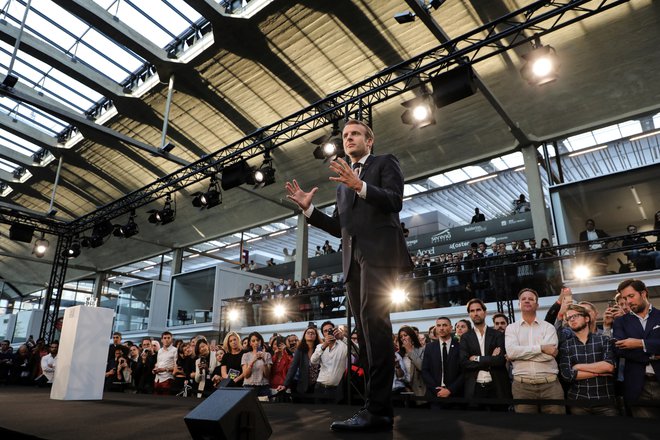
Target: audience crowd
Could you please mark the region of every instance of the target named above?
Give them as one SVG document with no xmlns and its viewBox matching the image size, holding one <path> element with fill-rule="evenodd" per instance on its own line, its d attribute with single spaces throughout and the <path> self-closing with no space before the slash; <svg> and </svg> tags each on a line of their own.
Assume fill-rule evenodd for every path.
<svg viewBox="0 0 660 440">
<path fill-rule="evenodd" d="M 601 328 L 597 327 L 598 312 L 593 304 L 585 301 L 575 303 L 570 289 L 564 288 L 543 319 L 537 316 L 539 293 L 525 286 L 518 294 L 518 304 L 522 319 L 513 323 L 501 312 L 488 319 L 486 306 L 480 298 L 471 298 L 465 307 L 469 318 L 454 322 L 442 315 L 427 332 L 404 324 L 393 337 L 392 355 L 396 361 L 391 393 L 396 404 L 445 409 L 458 408 L 525 413 L 538 413 L 611 416 L 622 414 L 651 418 L 660 416 L 660 312 L 649 303 L 648 290 L 642 281 L 629 279 L 622 282 L 604 314 Z M 353 389 L 357 400 L 364 386 L 359 334 L 327 320 L 318 328 L 312 322 L 301 336 L 273 334 L 267 341 L 256 330 L 244 338 L 232 331 L 226 334 L 221 344 L 200 335 L 187 340 L 173 339 L 171 332 L 163 332 L 159 342 L 147 337 L 138 344 L 122 340 L 122 335 L 116 332 L 108 349 L 105 379 L 106 390 L 153 394 L 204 397 L 219 387 L 253 387 L 262 400 L 339 403 L 345 400 L 348 389 Z M 30 339 L 13 354 L 8 341 L 3 341 L 0 350 L 0 379 L 7 384 L 47 386 L 52 383 L 57 364 L 58 343 Z"/>
</svg>

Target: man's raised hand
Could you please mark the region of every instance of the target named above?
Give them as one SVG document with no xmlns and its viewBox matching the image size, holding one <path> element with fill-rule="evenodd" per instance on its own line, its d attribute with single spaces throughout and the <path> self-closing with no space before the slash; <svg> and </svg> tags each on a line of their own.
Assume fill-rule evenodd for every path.
<svg viewBox="0 0 660 440">
<path fill-rule="evenodd" d="M 290 182 L 286 181 L 285 187 L 287 194 L 287 198 L 291 200 L 299 206 L 303 211 L 308 209 L 312 202 L 313 197 L 317 191 L 319 187 L 314 187 L 308 192 L 303 191 L 295 179 Z"/>
</svg>

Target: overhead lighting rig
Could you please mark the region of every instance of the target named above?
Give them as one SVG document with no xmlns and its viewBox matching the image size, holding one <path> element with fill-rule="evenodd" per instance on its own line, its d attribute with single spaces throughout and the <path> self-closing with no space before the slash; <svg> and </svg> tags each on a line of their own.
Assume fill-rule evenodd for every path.
<svg viewBox="0 0 660 440">
<path fill-rule="evenodd" d="M 75 237 L 77 238 L 74 238 L 70 246 L 62 251 L 62 255 L 64 258 L 71 259 L 77 258 L 81 253 L 81 245 L 79 237 Z"/>
<path fill-rule="evenodd" d="M 401 105 L 407 108 L 402 115 L 401 119 L 404 124 L 411 125 L 416 128 L 422 128 L 427 126 L 437 124 L 433 114 L 432 101 L 431 95 L 423 88 L 422 94 L 410 100 L 403 102 Z"/>
<path fill-rule="evenodd" d="M 317 146 L 313 152 L 314 158 L 326 161 L 333 160 L 339 157 L 344 157 L 345 153 L 343 147 L 343 143 L 342 138 L 338 137 L 341 133 L 338 120 L 333 120 L 333 127 L 331 133 L 320 137 L 311 142 Z"/>
<path fill-rule="evenodd" d="M 147 211 L 150 215 L 148 218 L 148 222 L 154 224 L 158 224 L 165 225 L 175 220 L 176 214 L 176 203 L 172 199 L 170 193 L 166 197 L 164 205 L 162 210 L 156 210 L 154 209 Z"/>
<path fill-rule="evenodd" d="M 405 11 L 394 15 L 394 19 L 400 24 L 410 23 L 416 20 L 416 14 L 410 11 Z M 428 3 L 424 0 L 418 0 L 418 2 L 422 8 L 424 8 L 430 14 L 432 8 L 436 10 L 447 0 L 429 0 Z"/>
<path fill-rule="evenodd" d="M 267 186 L 275 183 L 275 170 L 272 164 L 272 159 L 270 155 L 270 152 L 266 151 L 264 156 L 264 160 L 261 166 L 253 171 L 252 176 L 252 181 L 254 182 L 255 188 L 259 188 Z"/>
<path fill-rule="evenodd" d="M 551 46 L 541 44 L 539 35 L 537 33 L 532 42 L 533 50 L 521 57 L 526 61 L 520 70 L 521 76 L 532 85 L 543 85 L 554 81 L 558 78 L 558 74 L 560 63 L 555 49 Z"/>
<path fill-rule="evenodd" d="M 49 241 L 45 239 L 45 233 L 42 232 L 41 237 L 42 238 L 37 239 L 35 242 L 32 253 L 38 258 L 42 258 L 45 254 L 48 249 L 49 245 Z"/>
<path fill-rule="evenodd" d="M 139 233 L 139 227 L 135 221 L 136 215 L 135 209 L 132 209 L 127 223 L 123 225 L 115 224 L 113 231 L 113 236 L 123 238 L 129 238 Z"/>
<path fill-rule="evenodd" d="M 196 192 L 192 201 L 192 206 L 203 209 L 209 209 L 218 205 L 222 203 L 222 195 L 218 181 L 216 176 L 214 174 L 210 179 L 210 183 L 207 192 Z"/>
</svg>

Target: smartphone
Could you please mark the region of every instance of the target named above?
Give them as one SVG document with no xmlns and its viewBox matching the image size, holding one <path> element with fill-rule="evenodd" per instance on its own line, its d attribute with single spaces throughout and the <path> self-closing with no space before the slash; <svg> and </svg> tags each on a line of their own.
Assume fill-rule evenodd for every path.
<svg viewBox="0 0 660 440">
<path fill-rule="evenodd" d="M 261 346 L 260 345 L 257 349 L 257 352 L 261 352 L 263 351 L 263 347 Z"/>
<path fill-rule="evenodd" d="M 617 302 L 614 300 L 609 300 L 608 303 L 608 307 L 612 308 L 617 306 Z"/>
</svg>

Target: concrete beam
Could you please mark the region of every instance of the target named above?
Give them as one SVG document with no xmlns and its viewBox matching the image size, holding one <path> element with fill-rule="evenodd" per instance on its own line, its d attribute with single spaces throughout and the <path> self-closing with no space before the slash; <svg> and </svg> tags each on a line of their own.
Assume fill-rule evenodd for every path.
<svg viewBox="0 0 660 440">
<path fill-rule="evenodd" d="M 38 167 L 42 167 L 42 165 L 34 161 L 31 156 L 27 156 L 16 151 L 10 148 L 0 144 L 0 158 L 1 158 L 28 168 Z"/>
<path fill-rule="evenodd" d="M 28 124 L 23 122 L 3 113 L 0 113 L 0 127 L 13 134 L 29 141 L 51 152 L 54 156 L 59 157 L 57 150 L 61 149 L 62 147 L 54 136 L 50 136 Z"/>
</svg>

